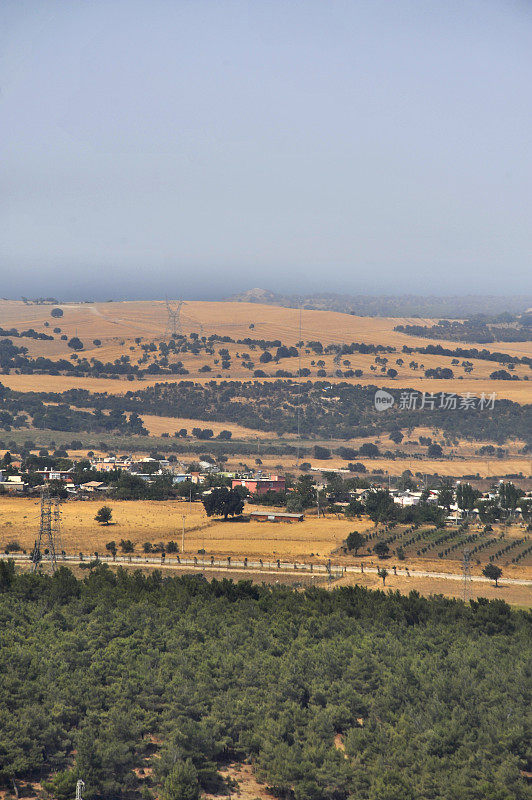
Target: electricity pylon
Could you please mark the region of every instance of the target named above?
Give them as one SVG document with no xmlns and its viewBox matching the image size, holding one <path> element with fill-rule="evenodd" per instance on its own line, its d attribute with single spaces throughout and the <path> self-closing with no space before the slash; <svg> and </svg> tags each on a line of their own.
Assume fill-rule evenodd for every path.
<svg viewBox="0 0 532 800">
<path fill-rule="evenodd" d="M 181 314 L 181 309 L 183 305 L 184 301 L 180 300 L 173 303 L 173 305 L 166 297 L 166 303 L 168 318 L 165 333 L 166 334 L 172 337 L 182 335 Z"/>
<path fill-rule="evenodd" d="M 58 533 L 59 514 L 57 498 L 51 498 L 48 485 L 43 487 L 41 494 L 41 507 L 39 532 L 31 558 L 33 573 L 37 570 L 39 564 L 45 555 L 50 561 L 53 573 L 57 567 L 57 556 L 58 546 L 55 537 L 56 529 Z M 55 509 L 52 515 L 52 505 Z M 44 547 L 44 553 L 41 551 Z"/>
<path fill-rule="evenodd" d="M 463 552 L 462 568 L 463 572 L 463 597 L 464 603 L 468 601 L 470 597 L 471 581 L 470 558 L 470 550 L 466 548 Z"/>
</svg>

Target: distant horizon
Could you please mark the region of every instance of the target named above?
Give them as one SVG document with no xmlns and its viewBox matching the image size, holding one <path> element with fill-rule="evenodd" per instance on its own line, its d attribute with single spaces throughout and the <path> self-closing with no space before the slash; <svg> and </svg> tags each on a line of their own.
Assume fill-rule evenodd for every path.
<svg viewBox="0 0 532 800">
<path fill-rule="evenodd" d="M 429 313 L 425 316 L 461 316 L 481 314 L 523 313 L 532 308 L 532 295 L 521 295 L 510 294 L 504 295 L 472 293 L 459 295 L 451 293 L 416 294 L 408 293 L 361 292 L 354 294 L 318 291 L 305 294 L 298 294 L 262 287 L 251 286 L 237 293 L 224 295 L 211 293 L 205 294 L 156 295 L 136 294 L 110 296 L 110 293 L 97 295 L 62 296 L 53 292 L 41 295 L 19 295 L 3 296 L 1 300 L 34 304 L 41 303 L 75 304 L 145 302 L 160 302 L 182 300 L 186 302 L 249 302 L 255 304 L 284 304 L 288 307 L 295 307 L 299 301 L 307 309 L 314 302 L 323 301 L 323 308 L 327 308 L 327 300 L 332 304 L 330 310 L 343 310 L 335 306 L 345 304 L 346 309 L 351 303 L 359 316 L 379 316 L 379 312 L 357 307 L 357 303 L 373 301 L 377 304 L 403 305 L 404 315 L 418 316 L 422 315 L 414 309 L 416 305 L 430 308 L 431 303 L 436 307 L 440 301 L 445 306 L 433 314 Z M 405 307 L 410 307 L 409 313 L 404 311 Z"/>
</svg>

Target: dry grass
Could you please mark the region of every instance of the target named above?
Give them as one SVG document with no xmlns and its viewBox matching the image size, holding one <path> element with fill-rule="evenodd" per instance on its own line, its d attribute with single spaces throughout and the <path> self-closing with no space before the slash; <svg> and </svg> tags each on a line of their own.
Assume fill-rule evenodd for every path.
<svg viewBox="0 0 532 800">
<path fill-rule="evenodd" d="M 131 539 L 135 546 L 135 553 L 141 555 L 144 541 L 168 543 L 172 539 L 181 545 L 182 515 L 185 515 L 186 538 L 185 554 L 192 555 L 204 548 L 207 555 L 263 558 L 265 562 L 277 559 L 300 561 L 318 560 L 322 562 L 331 556 L 335 563 L 358 564 L 362 561 L 368 566 L 383 565 L 371 556 L 348 557 L 334 552 L 352 529 L 364 531 L 374 526 L 367 520 L 352 521 L 330 517 L 319 519 L 307 516 L 304 522 L 291 524 L 222 522 L 207 519 L 201 504 L 172 501 L 161 502 L 141 501 L 99 501 L 70 501 L 62 505 L 62 546 L 69 553 L 105 553 L 105 544 L 111 540 Z M 15 539 L 27 551 L 33 546 L 39 522 L 39 503 L 37 499 L 0 497 L 0 549 Z M 532 567 L 508 564 L 503 570 L 502 586 L 498 589 L 487 583 L 471 583 L 471 596 L 496 597 L 521 606 L 532 606 L 532 592 L 530 587 L 505 584 L 505 578 L 532 578 Z M 389 573 L 385 588 L 406 593 L 414 589 L 426 595 L 441 594 L 451 597 L 461 597 L 461 582 L 448 578 L 403 577 L 393 575 L 392 566 L 386 563 Z M 406 560 L 401 566 L 413 570 L 460 574 L 460 561 L 416 558 Z M 373 588 L 382 588 L 382 581 L 375 575 L 367 572 L 363 575 L 351 573 L 333 585 L 358 583 Z M 116 525 L 99 526 L 94 519 L 97 510 L 104 503 L 111 505 Z M 233 570 L 235 579 L 249 577 L 260 582 L 269 578 L 264 575 Z M 481 566 L 474 564 L 472 573 L 480 574 Z M 522 535 L 522 530 L 517 529 L 506 536 Z M 219 577 L 227 577 L 221 571 Z"/>
<path fill-rule="evenodd" d="M 369 459 L 356 457 L 353 461 L 364 464 L 369 474 L 372 470 L 379 469 L 393 476 L 399 476 L 406 470 L 416 473 L 437 474 L 443 476 L 479 475 L 484 478 L 521 473 L 526 477 L 532 477 L 532 465 L 530 460 L 525 457 L 502 459 L 471 458 L 443 460 L 433 459 L 416 459 L 412 458 L 389 460 L 382 458 Z M 277 467 L 283 470 L 298 473 L 295 456 L 270 456 L 261 454 L 262 469 L 276 471 Z M 305 456 L 300 460 L 309 462 L 313 467 L 325 471 L 332 469 L 347 469 L 347 462 L 336 456 L 320 461 Z M 254 457 L 230 457 L 226 465 L 228 469 L 237 469 L 243 463 L 253 466 Z"/>
<path fill-rule="evenodd" d="M 483 392 L 488 393 L 495 392 L 498 399 L 507 399 L 522 404 L 532 402 L 532 383 L 527 381 L 478 380 L 470 378 L 459 380 L 442 380 L 428 379 L 412 375 L 412 378 L 391 380 L 377 376 L 355 379 L 342 379 L 331 377 L 326 378 L 329 383 L 347 382 L 356 385 L 371 385 L 391 387 L 393 392 L 408 388 L 423 392 L 455 392 L 459 394 L 470 392 L 478 396 Z M 179 382 L 185 378 L 177 376 L 160 376 L 160 378 L 129 381 L 125 380 L 103 378 L 39 375 L 8 374 L 0 376 L 0 383 L 14 390 L 26 392 L 39 391 L 62 392 L 72 388 L 83 389 L 93 392 L 105 392 L 117 395 L 146 388 L 161 382 Z M 203 376 L 184 376 L 188 379 L 192 378 L 201 383 L 214 379 L 212 375 L 207 377 Z M 247 372 L 244 377 L 248 380 L 252 379 Z"/>
<path fill-rule="evenodd" d="M 142 542 L 149 541 L 153 543 L 173 540 L 181 545 L 182 518 L 185 514 L 186 545 L 185 552 L 194 553 L 203 548 L 210 554 L 300 558 L 312 554 L 325 558 L 342 542 L 353 527 L 353 522 L 329 517 L 319 519 L 308 517 L 301 523 L 234 522 L 208 519 L 201 503 L 188 503 L 180 501 L 110 501 L 99 499 L 87 501 L 70 501 L 62 504 L 62 528 L 61 535 L 63 547 L 69 553 L 103 551 L 106 543 L 111 540 L 130 539 L 136 546 L 136 552 L 140 554 Z M 9 541 L 16 540 L 26 550 L 32 548 L 38 528 L 40 508 L 37 498 L 10 498 L 0 497 L 0 546 L 2 550 Z M 97 511 L 104 504 L 112 506 L 114 525 L 101 526 L 93 520 Z M 364 529 L 370 526 L 369 522 L 356 524 L 357 529 Z"/>
<path fill-rule="evenodd" d="M 31 327 L 48 332 L 57 325 L 68 336 L 77 335 L 89 345 L 93 338 L 99 338 L 105 346 L 114 346 L 121 338 L 132 339 L 139 336 L 151 338 L 164 335 L 167 319 L 164 301 L 128 301 L 112 303 L 79 304 L 73 303 L 61 304 L 65 316 L 57 320 L 50 317 L 51 306 L 25 305 L 21 302 L 1 300 L 0 305 L 0 324 L 4 327 Z M 260 304 L 198 301 L 185 303 L 182 310 L 183 332 L 200 331 L 201 324 L 204 334 L 221 333 L 237 338 L 278 338 L 291 345 L 299 339 L 299 310 Z M 405 344 L 411 346 L 426 346 L 428 340 L 395 332 L 393 328 L 400 324 L 433 324 L 432 320 L 397 318 L 358 317 L 336 312 L 302 310 L 302 335 L 304 339 L 318 339 L 325 343 L 360 341 L 376 344 L 389 344 L 400 348 Z M 501 350 L 518 355 L 530 355 L 530 343 L 496 343 L 483 346 L 489 350 Z M 441 341 L 442 346 L 458 346 L 453 342 Z M 45 320 L 51 324 L 49 330 L 42 327 Z M 47 346 L 47 342 L 41 342 L 39 346 Z"/>
<path fill-rule="evenodd" d="M 84 355 L 110 361 L 126 353 L 135 361 L 142 352 L 134 342 L 135 336 L 150 340 L 164 336 L 167 316 L 164 302 L 158 301 L 82 304 L 62 304 L 64 315 L 60 320 L 51 319 L 51 306 L 27 306 L 20 302 L 0 300 L 0 323 L 4 327 L 30 327 L 50 333 L 56 325 L 69 337 L 78 335 L 85 344 Z M 252 338 L 279 339 L 288 344 L 294 344 L 299 338 L 299 314 L 298 310 L 258 304 L 213 302 L 186 302 L 182 310 L 184 332 L 213 333 L 228 335 L 235 339 Z M 425 347 L 431 341 L 394 332 L 395 325 L 412 322 L 423 324 L 432 320 L 413 320 L 401 318 L 381 318 L 357 317 L 335 312 L 303 310 L 301 335 L 304 340 L 319 340 L 326 344 L 356 341 L 368 343 L 393 345 L 399 350 L 405 345 Z M 57 336 L 53 342 L 23 340 L 31 355 L 70 356 L 71 352 Z M 530 343 L 496 343 L 477 347 L 520 355 L 531 355 Z M 474 379 L 486 380 L 497 364 L 474 360 Z M 429 368 L 451 361 L 443 357 L 414 355 L 413 359 Z M 361 368 L 368 372 L 372 357 L 354 353 L 349 359 L 353 368 Z M 389 357 L 390 363 L 399 370 L 399 380 L 411 379 L 408 364 L 412 357 L 404 356 L 406 366 L 398 367 L 394 363 L 399 354 Z M 205 359 L 185 355 L 182 360 L 194 376 Z M 249 377 L 249 373 L 233 362 L 231 377 Z M 286 359 L 281 366 L 285 369 L 296 371 L 296 360 Z M 310 366 L 310 361 L 319 357 L 303 354 L 302 366 Z M 228 344 L 228 348 L 233 354 L 246 346 Z M 324 357 L 327 371 L 334 369 L 331 357 Z M 460 343 L 440 341 L 441 346 L 458 347 Z M 102 347 L 93 346 L 93 339 L 101 339 Z M 276 365 L 266 368 L 266 372 L 275 371 Z M 49 328 L 44 327 L 45 320 L 51 324 Z M 382 380 L 379 374 L 371 380 Z M 518 367 L 517 372 L 529 373 Z"/>
<path fill-rule="evenodd" d="M 237 424 L 231 423 L 208 421 L 199 421 L 196 419 L 169 417 L 141 414 L 144 425 L 152 436 L 160 436 L 164 433 L 169 433 L 172 437 L 174 432 L 178 431 L 184 427 L 190 435 L 193 428 L 198 427 L 211 429 L 215 437 L 223 430 L 227 430 L 231 431 L 233 438 L 244 439 L 255 438 L 266 439 L 271 438 L 271 434 L 267 432 L 246 428 Z"/>
<path fill-rule="evenodd" d="M 459 581 L 442 578 L 431 578 L 396 576 L 392 573 L 386 578 L 385 591 L 398 591 L 402 594 L 407 594 L 414 590 L 425 596 L 438 595 L 459 599 L 463 598 L 463 584 Z M 468 597 L 475 599 L 482 598 L 503 600 L 510 604 L 528 608 L 532 606 L 532 592 L 529 586 L 522 586 L 510 584 L 505 584 L 503 579 L 498 587 L 490 583 L 471 583 L 468 592 Z M 334 586 L 361 585 L 371 589 L 383 589 L 383 582 L 376 574 L 367 574 L 363 575 L 347 575 L 343 578 L 335 582 Z"/>
<path fill-rule="evenodd" d="M 68 336 L 78 335 L 87 346 L 82 355 L 109 361 L 127 353 L 134 364 L 142 352 L 134 340 L 137 336 L 150 341 L 164 335 L 166 324 L 166 309 L 163 301 L 80 304 L 61 304 L 65 315 L 57 321 L 50 317 L 51 306 L 27 306 L 20 302 L 0 300 L 0 324 L 4 327 L 33 328 L 50 333 L 56 325 Z M 411 388 L 420 392 L 496 393 L 498 398 L 523 403 L 532 402 L 532 387 L 530 381 L 492 381 L 488 375 L 500 366 L 493 362 L 475 361 L 473 376 L 458 378 L 461 367 L 454 367 L 456 378 L 449 381 L 426 379 L 408 366 L 412 358 L 425 367 L 449 365 L 451 360 L 437 356 L 407 355 L 390 353 L 388 365 L 398 369 L 399 375 L 393 382 L 380 372 L 370 372 L 373 356 L 354 354 L 348 357 L 350 368 L 364 370 L 362 379 L 348 379 L 351 384 L 391 386 L 398 400 L 401 389 Z M 299 338 L 299 314 L 297 310 L 257 304 L 212 302 L 187 302 L 183 307 L 183 330 L 187 332 L 227 334 L 235 339 L 253 338 L 278 339 L 293 345 Z M 304 310 L 302 314 L 302 338 L 326 343 L 357 342 L 394 345 L 399 351 L 405 343 L 408 347 L 425 346 L 431 341 L 397 333 L 392 329 L 398 324 L 412 322 L 419 324 L 431 321 L 390 318 L 355 317 L 334 312 Z M 483 476 L 518 473 L 530 474 L 530 460 L 519 456 L 514 445 L 507 460 L 476 458 L 473 451 L 481 444 L 462 443 L 455 451 L 456 460 L 362 460 L 368 469 L 383 469 L 395 476 L 408 468 L 413 472 L 437 472 L 442 475 L 479 474 Z M 142 380 L 109 379 L 9 374 L 0 376 L 0 382 L 18 391 L 63 391 L 72 387 L 115 394 L 147 388 L 162 381 L 179 382 L 183 377 L 160 376 Z M 210 427 L 216 435 L 223 429 L 231 430 L 234 438 L 244 439 L 277 440 L 275 435 L 245 428 L 236 424 L 144 415 L 145 424 L 153 437 L 173 433 L 181 428 Z M 206 383 L 221 374 L 212 357 L 184 354 L 182 359 L 190 374 L 187 378 Z M 71 351 L 57 337 L 53 343 L 23 339 L 32 355 L 71 357 Z M 250 351 L 255 364 L 271 374 L 278 368 L 297 373 L 297 359 L 285 359 L 280 364 L 258 365 L 258 351 Z M 485 348 L 530 356 L 530 343 L 495 343 Z M 252 376 L 234 356 L 231 369 L 223 378 L 253 380 Z M 347 365 L 334 365 L 331 356 L 323 356 L 330 384 L 345 379 L 330 376 L 338 366 L 345 370 Z M 284 468 L 294 468 L 294 458 L 270 459 L 261 455 L 267 468 L 281 463 Z M 226 346 L 233 355 L 248 349 L 245 345 L 215 343 L 215 350 Z M 303 353 L 302 366 L 311 368 L 315 381 L 316 365 L 311 366 L 311 360 L 317 361 L 321 357 Z M 346 462 L 334 458 L 313 465 L 334 468 L 344 466 Z M 205 363 L 211 363 L 213 372 L 200 374 L 198 370 Z M 333 447 L 342 444 L 356 446 L 356 441 L 324 444 Z M 96 337 L 102 341 L 102 347 L 95 347 L 92 342 Z M 442 346 L 463 346 L 456 343 L 441 341 Z M 396 365 L 395 360 L 404 357 L 405 365 Z M 396 449 L 383 439 L 384 449 Z M 530 370 L 518 369 L 523 375 Z"/>
</svg>

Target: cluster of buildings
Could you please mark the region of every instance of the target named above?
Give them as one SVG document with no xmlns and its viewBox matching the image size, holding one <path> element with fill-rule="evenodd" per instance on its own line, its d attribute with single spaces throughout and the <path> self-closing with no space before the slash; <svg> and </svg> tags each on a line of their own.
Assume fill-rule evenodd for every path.
<svg viewBox="0 0 532 800">
<path fill-rule="evenodd" d="M 129 455 L 94 458 L 89 461 L 91 474 L 86 482 L 76 484 L 74 478 L 75 467 L 66 470 L 50 467 L 35 471 L 42 477 L 42 485 L 49 482 L 61 482 L 69 496 L 96 495 L 108 491 L 108 480 L 100 481 L 94 478 L 95 473 L 107 474 L 117 471 L 128 473 L 149 482 L 162 475 L 170 476 L 174 485 L 186 482 L 203 485 L 210 474 L 219 471 L 215 464 L 205 461 L 199 461 L 199 471 L 184 471 L 184 465 L 178 462 L 145 457 L 136 461 Z M 286 491 L 286 478 L 278 474 L 266 474 L 260 470 L 250 474 L 221 473 L 230 480 L 232 488 L 243 487 L 248 490 L 250 498 L 265 496 L 268 492 L 281 493 Z M 371 488 L 355 488 L 348 492 L 349 501 L 356 500 L 364 503 L 368 494 L 380 488 L 387 488 L 394 503 L 402 507 L 417 506 L 422 500 L 437 505 L 439 497 L 438 491 L 433 489 L 423 491 L 419 488 L 403 489 L 375 485 Z M 22 474 L 3 474 L 0 469 L 0 490 L 12 494 L 20 494 L 31 490 L 38 491 L 40 486 L 30 487 Z M 250 513 L 255 520 L 281 521 L 289 522 L 303 519 L 302 514 L 258 510 Z M 450 506 L 447 521 L 459 522 L 466 514 L 454 501 Z M 498 486 L 483 492 L 478 501 L 498 501 Z M 478 517 L 480 509 L 474 508 L 467 512 L 467 518 Z M 313 487 L 319 491 L 328 489 L 325 483 Z M 338 506 L 348 506 L 349 502 L 334 502 Z M 519 516 L 521 508 L 515 508 L 515 515 Z M 22 466 L 13 462 L 11 466 Z M 79 482 L 79 471 L 76 478 Z"/>
<path fill-rule="evenodd" d="M 204 461 L 199 462 L 199 471 L 183 471 L 183 466 L 177 462 L 146 457 L 136 460 L 128 455 L 119 456 L 97 457 L 89 460 L 91 473 L 107 474 L 117 471 L 125 472 L 149 482 L 162 475 L 169 475 L 174 485 L 188 481 L 195 484 L 203 484 L 210 473 L 219 471 L 215 464 Z M 50 482 L 61 482 L 68 493 L 73 496 L 79 494 L 96 494 L 107 490 L 108 482 L 104 480 L 100 481 L 93 479 L 77 485 L 74 480 L 74 467 L 65 470 L 54 467 L 48 467 L 34 472 L 42 477 L 42 484 Z M 248 489 L 250 495 L 265 495 L 268 491 L 283 492 L 286 488 L 286 480 L 284 476 L 276 475 L 267 475 L 260 472 L 236 478 L 235 473 L 221 473 L 231 480 L 231 487 L 242 486 Z M 14 475 L 4 476 L 0 470 L 0 488 L 11 494 L 24 493 L 29 487 L 23 475 Z M 20 464 L 12 463 L 14 467 L 21 468 Z"/>
</svg>

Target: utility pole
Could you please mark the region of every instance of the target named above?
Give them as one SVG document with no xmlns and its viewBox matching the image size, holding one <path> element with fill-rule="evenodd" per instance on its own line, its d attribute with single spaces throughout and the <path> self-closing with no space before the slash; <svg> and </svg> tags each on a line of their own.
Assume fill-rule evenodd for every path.
<svg viewBox="0 0 532 800">
<path fill-rule="evenodd" d="M 317 507 L 317 514 L 318 520 L 320 517 L 320 508 L 319 493 L 319 489 L 320 488 L 316 487 L 316 491 Z"/>
<path fill-rule="evenodd" d="M 186 516 L 182 514 L 182 548 L 181 552 L 184 553 L 185 545 L 185 524 Z"/>
</svg>

